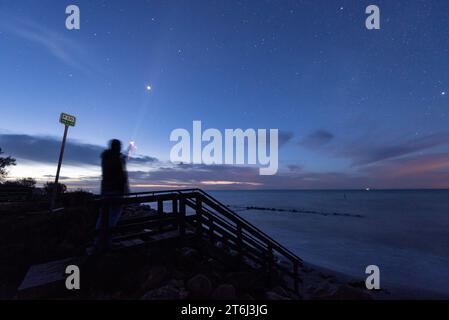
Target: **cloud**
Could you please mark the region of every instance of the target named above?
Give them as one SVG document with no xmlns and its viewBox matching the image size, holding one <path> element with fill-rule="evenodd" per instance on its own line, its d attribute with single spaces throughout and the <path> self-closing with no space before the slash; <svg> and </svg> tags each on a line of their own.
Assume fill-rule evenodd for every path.
<svg viewBox="0 0 449 320">
<path fill-rule="evenodd" d="M 318 130 L 308 135 L 298 143 L 302 146 L 312 149 L 318 148 L 330 142 L 334 137 L 334 135 L 328 131 L 324 130 Z"/>
<path fill-rule="evenodd" d="M 437 154 L 418 155 L 400 159 L 392 159 L 385 161 L 380 164 L 375 164 L 367 167 L 363 170 L 373 176 L 380 177 L 400 178 L 407 176 L 414 176 L 433 173 L 449 173 L 449 153 L 435 153 Z"/>
<path fill-rule="evenodd" d="M 259 171 L 257 167 L 248 167 L 228 165 L 215 165 L 193 164 L 181 164 L 181 165 L 161 167 L 156 170 L 148 172 L 144 172 L 140 171 L 136 172 L 130 172 L 130 178 L 134 178 L 138 180 L 144 180 L 148 179 L 154 181 L 172 181 L 197 182 L 210 180 L 215 181 L 226 180 L 244 182 L 254 182 L 250 180 L 259 175 Z"/>
<path fill-rule="evenodd" d="M 299 165 L 298 165 L 290 164 L 292 165 L 288 165 L 287 168 L 290 170 L 288 171 L 295 172 L 299 172 L 304 169 L 303 168 L 303 167 Z"/>
<path fill-rule="evenodd" d="M 291 141 L 294 137 L 294 135 L 292 132 L 288 131 L 278 130 L 278 148 L 281 148 Z M 266 148 L 269 150 L 271 145 L 269 144 L 271 143 L 270 136 L 270 130 L 267 130 L 266 136 L 267 138 L 266 142 L 267 144 Z M 257 136 L 257 132 L 256 130 L 256 134 Z"/>
<path fill-rule="evenodd" d="M 381 189 L 440 188 L 449 188 L 449 154 L 440 154 L 418 157 L 411 157 L 405 161 L 401 159 L 395 159 L 373 165 L 348 172 L 309 172 L 293 165 L 289 170 L 280 171 L 276 176 L 259 176 L 257 168 L 240 166 L 212 165 L 168 165 L 153 168 L 149 170 L 129 171 L 131 189 L 135 191 L 189 188 L 236 190 L 259 189 L 361 189 L 368 187 L 375 189 Z M 62 182 L 67 184 L 71 189 L 82 188 L 88 189 L 98 192 L 101 176 L 85 176 L 77 179 L 72 178 L 62 179 Z"/>
<path fill-rule="evenodd" d="M 449 154 L 440 153 L 436 154 L 417 156 L 411 156 L 406 159 L 393 159 L 368 166 L 353 168 L 347 171 L 311 172 L 296 164 L 289 165 L 275 176 L 260 176 L 257 167 L 221 165 L 184 164 L 170 167 L 162 167 L 150 172 L 138 171 L 130 173 L 131 185 L 146 187 L 150 185 L 155 185 L 160 189 L 164 187 L 182 187 L 187 188 L 196 187 L 208 189 L 363 189 L 367 187 L 380 189 L 391 188 L 409 189 L 418 188 L 449 188 Z"/>
<path fill-rule="evenodd" d="M 449 133 L 435 133 L 437 134 L 428 135 L 420 138 L 416 138 L 403 142 L 386 145 L 377 145 L 374 143 L 370 143 L 367 141 L 363 141 L 359 143 L 352 143 L 345 148 L 340 149 L 337 153 L 349 158 L 353 161 L 353 165 L 364 165 L 408 155 L 442 145 L 449 144 Z"/>
<path fill-rule="evenodd" d="M 44 163 L 56 163 L 58 159 L 61 141 L 53 137 L 43 136 L 33 136 L 22 134 L 0 134 L 0 147 L 8 154 L 16 158 L 34 161 Z M 100 165 L 100 157 L 105 148 L 97 145 L 83 143 L 71 140 L 67 140 L 66 144 L 64 158 L 64 163 L 76 165 Z M 140 155 L 141 156 L 131 157 L 130 163 L 144 164 L 157 162 L 157 158 Z"/>
<path fill-rule="evenodd" d="M 44 178 L 48 178 L 53 180 L 55 177 L 55 175 L 52 175 L 49 174 L 41 176 Z M 66 176 L 59 176 L 59 179 L 62 180 L 66 180 L 71 179 L 70 177 Z"/>
<path fill-rule="evenodd" d="M 284 131 L 280 130 L 278 136 L 279 141 L 278 144 L 280 148 L 289 142 L 293 139 L 294 135 L 292 132 L 288 131 Z"/>
<path fill-rule="evenodd" d="M 153 163 L 158 161 L 158 159 L 154 157 L 147 156 L 141 155 L 135 155 L 137 156 L 130 157 L 128 161 L 128 163 L 142 164 Z"/>
<path fill-rule="evenodd" d="M 37 45 L 44 49 L 54 57 L 69 66 L 77 69 L 85 73 L 89 73 L 95 66 L 87 56 L 87 50 L 79 43 L 75 40 L 47 28 L 31 20 L 20 19 L 2 14 L 0 17 L 0 26 L 5 30 L 12 34 Z"/>
<path fill-rule="evenodd" d="M 258 166 L 213 165 L 195 164 L 173 164 L 159 161 L 152 157 L 142 155 L 132 158 L 131 162 L 142 164 L 150 164 L 147 169 L 129 172 L 130 184 L 134 190 L 198 187 L 208 189 L 337 189 L 390 188 L 449 188 L 449 151 L 422 155 L 415 152 L 446 143 L 444 133 L 425 137 L 415 140 L 411 148 L 411 142 L 400 143 L 396 149 L 402 152 L 378 152 L 376 147 L 370 156 L 358 152 L 371 152 L 367 145 L 353 144 L 339 154 L 345 154 L 354 161 L 364 159 L 364 165 L 353 166 L 344 171 L 312 172 L 297 164 L 290 164 L 283 168 L 275 176 L 260 176 Z M 0 134 L 0 146 L 6 154 L 18 158 L 21 166 L 21 159 L 54 165 L 58 159 L 60 144 L 60 138 L 10 134 Z M 100 162 L 100 155 L 104 148 L 100 146 L 68 140 L 64 162 L 79 167 L 90 165 L 98 166 Z M 101 177 L 89 172 L 78 175 L 78 168 L 71 172 L 69 170 L 61 180 L 72 188 L 86 188 L 98 191 Z M 39 169 L 39 164 L 31 164 L 31 170 Z M 384 159 L 373 163 L 373 159 Z"/>
<path fill-rule="evenodd" d="M 259 175 L 258 167 L 249 167 L 226 165 L 183 164 L 178 165 L 161 167 L 151 171 L 135 171 L 129 172 L 130 184 L 135 186 L 150 185 L 148 184 L 182 187 L 206 187 L 210 188 L 249 187 L 254 187 L 261 186 L 263 182 L 255 181 Z"/>
<path fill-rule="evenodd" d="M 137 171 L 129 172 L 130 184 L 134 187 L 142 188 L 154 186 L 163 187 L 191 188 L 196 187 L 208 189 L 306 189 L 337 188 L 342 184 L 347 188 L 360 188 L 365 186 L 357 178 L 345 173 L 312 173 L 298 170 L 293 172 L 291 171 L 285 171 L 273 176 L 260 176 L 257 167 L 222 165 L 184 164 L 171 167 L 165 167 L 157 169 L 153 171 Z M 299 170 L 299 166 L 294 168 Z"/>
</svg>

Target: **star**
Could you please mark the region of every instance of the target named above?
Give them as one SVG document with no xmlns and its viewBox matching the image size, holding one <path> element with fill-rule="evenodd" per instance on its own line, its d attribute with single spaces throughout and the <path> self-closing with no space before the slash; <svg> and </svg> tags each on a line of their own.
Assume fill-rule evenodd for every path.
<svg viewBox="0 0 449 320">
<path fill-rule="evenodd" d="M 152 89 L 150 85 L 147 85 L 146 88 L 147 91 L 151 91 Z"/>
<path fill-rule="evenodd" d="M 446 94 L 445 90 L 444 92 L 443 90 L 441 93 L 442 96 L 445 96 Z"/>
</svg>

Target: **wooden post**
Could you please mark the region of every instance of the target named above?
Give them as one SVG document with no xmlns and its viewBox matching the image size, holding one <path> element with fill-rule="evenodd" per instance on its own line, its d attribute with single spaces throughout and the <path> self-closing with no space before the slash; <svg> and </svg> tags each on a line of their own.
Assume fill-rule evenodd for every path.
<svg viewBox="0 0 449 320">
<path fill-rule="evenodd" d="M 210 240 L 213 244 L 214 240 L 214 222 L 213 218 L 214 219 L 212 215 L 209 215 L 208 218 L 209 235 Z"/>
<path fill-rule="evenodd" d="M 267 247 L 268 253 L 268 266 L 267 270 L 268 274 L 268 283 L 271 287 L 272 279 L 272 274 L 274 258 L 273 253 L 273 249 L 271 243 L 268 243 L 268 249 Z"/>
<path fill-rule="evenodd" d="M 65 126 L 62 143 L 61 146 L 59 158 L 55 180 L 51 196 L 50 205 L 50 211 L 52 212 L 54 208 L 57 195 L 57 188 L 59 183 L 59 179 L 60 171 L 64 154 L 64 152 L 66 141 L 69 126 L 65 124 Z"/>
<path fill-rule="evenodd" d="M 100 212 L 101 217 L 102 221 L 100 231 L 100 240 L 99 238 L 100 244 L 100 252 L 104 252 L 108 251 L 109 247 L 108 244 L 110 236 L 109 223 L 109 213 L 110 205 L 105 205 L 101 207 Z"/>
<path fill-rule="evenodd" d="M 162 200 L 158 200 L 157 205 L 157 210 L 158 214 L 163 214 L 163 202 Z"/>
<path fill-rule="evenodd" d="M 243 241 L 242 232 L 242 228 L 240 224 L 238 224 L 237 227 L 237 243 L 238 247 L 239 263 L 241 264 L 243 261 Z"/>
<path fill-rule="evenodd" d="M 196 232 L 199 237 L 201 237 L 202 229 L 202 200 L 200 196 L 197 196 L 196 201 L 196 212 L 197 224 L 197 228 Z"/>
<path fill-rule="evenodd" d="M 180 199 L 180 206 L 179 225 L 179 231 L 181 238 L 184 237 L 185 233 L 185 226 L 186 208 L 186 204 L 185 199 Z"/>
<path fill-rule="evenodd" d="M 293 264 L 294 282 L 295 292 L 298 293 L 299 289 L 299 282 L 298 280 L 299 276 L 298 271 L 299 265 L 298 267 L 298 262 L 295 260 Z"/>
<path fill-rule="evenodd" d="M 172 202 L 172 210 L 173 214 L 177 214 L 178 212 L 178 201 L 177 199 L 173 199 Z"/>
</svg>

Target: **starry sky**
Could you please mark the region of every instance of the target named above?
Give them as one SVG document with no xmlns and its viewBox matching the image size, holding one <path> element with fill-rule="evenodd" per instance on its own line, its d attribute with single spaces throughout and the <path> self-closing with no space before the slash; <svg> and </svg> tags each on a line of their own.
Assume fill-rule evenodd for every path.
<svg viewBox="0 0 449 320">
<path fill-rule="evenodd" d="M 73 188 L 97 189 L 99 182 L 101 152 L 111 138 L 119 138 L 125 145 L 134 140 L 137 147 L 128 165 L 132 189 L 189 187 L 239 189 L 449 188 L 449 4 L 447 0 L 417 1 L 362 1 L 294 0 L 262 1 L 194 0 L 190 1 L 120 0 L 98 1 L 0 0 L 0 146 L 5 153 L 17 158 L 18 165 L 10 170 L 10 178 L 34 176 L 40 183 L 54 179 L 63 127 L 58 121 L 60 112 L 66 112 L 77 116 L 77 125 L 71 129 L 60 180 Z M 198 165 L 176 165 L 169 162 L 169 153 L 174 143 L 169 140 L 170 132 L 178 127 L 192 130 L 192 120 L 201 120 L 204 128 L 274 128 L 279 129 L 279 172 L 273 176 L 260 176 L 253 166 Z M 71 4 L 79 5 L 81 15 L 81 30 L 67 30 L 65 8 Z M 381 30 L 367 30 L 365 8 L 372 3 L 380 7 Z"/>
</svg>

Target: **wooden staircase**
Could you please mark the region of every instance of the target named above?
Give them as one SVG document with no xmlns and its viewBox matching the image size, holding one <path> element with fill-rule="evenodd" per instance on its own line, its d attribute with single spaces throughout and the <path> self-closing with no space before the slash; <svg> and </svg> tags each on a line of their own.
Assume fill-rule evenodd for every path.
<svg viewBox="0 0 449 320">
<path fill-rule="evenodd" d="M 157 213 L 144 217 L 122 220 L 115 229 L 109 229 L 105 224 L 100 231 L 101 238 L 106 239 L 111 232 L 115 243 L 119 244 L 118 248 L 124 248 L 146 246 L 163 241 L 178 241 L 182 243 L 193 237 L 197 240 L 208 241 L 214 244 L 219 242 L 229 249 L 237 253 L 239 258 L 248 260 L 264 269 L 268 273 L 275 271 L 288 278 L 291 285 L 291 289 L 297 292 L 300 281 L 299 268 L 302 264 L 302 260 L 259 229 L 248 222 L 219 201 L 200 189 L 185 189 L 177 190 L 132 193 L 119 197 L 99 196 L 93 201 L 102 214 L 108 215 L 108 206 L 156 203 Z M 108 221 L 107 216 L 103 221 Z"/>
</svg>

